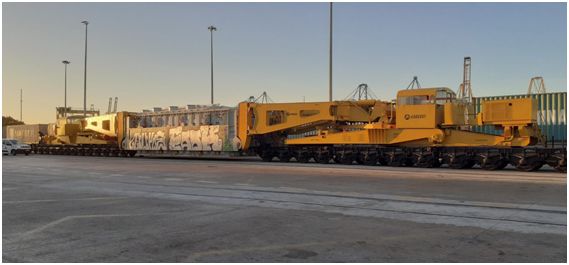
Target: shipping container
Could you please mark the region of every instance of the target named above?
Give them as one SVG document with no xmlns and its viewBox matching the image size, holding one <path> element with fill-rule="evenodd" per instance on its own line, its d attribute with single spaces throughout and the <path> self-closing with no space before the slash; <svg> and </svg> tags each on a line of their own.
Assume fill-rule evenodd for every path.
<svg viewBox="0 0 569 265">
<path fill-rule="evenodd" d="M 2 129 L 2 138 L 6 138 L 6 126 L 3 126 Z"/>
<path fill-rule="evenodd" d="M 38 132 L 42 132 L 45 135 L 47 135 L 47 130 L 48 124 L 34 124 L 32 125 L 19 125 L 7 126 L 6 131 L 6 138 L 17 139 L 29 144 L 34 143 L 39 143 L 39 137 Z"/>
<path fill-rule="evenodd" d="M 538 124 L 541 129 L 542 133 L 546 135 L 549 143 L 553 138 L 555 142 L 567 141 L 567 92 L 554 92 L 556 93 L 535 94 L 513 95 L 482 97 L 474 98 L 473 101 L 476 115 L 482 111 L 482 102 L 487 101 L 508 99 L 531 98 L 529 97 L 536 99 L 538 103 Z M 497 130 L 492 126 L 476 126 L 472 129 L 476 132 L 488 133 L 498 135 L 502 134 L 504 130 Z"/>
</svg>

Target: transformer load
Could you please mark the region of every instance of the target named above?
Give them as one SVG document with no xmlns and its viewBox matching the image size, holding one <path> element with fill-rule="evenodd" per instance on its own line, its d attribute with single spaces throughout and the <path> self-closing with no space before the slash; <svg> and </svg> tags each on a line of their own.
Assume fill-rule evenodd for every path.
<svg viewBox="0 0 569 265">
<path fill-rule="evenodd" d="M 236 129 L 237 113 L 236 108 L 221 107 L 216 105 L 204 106 L 189 105 L 185 108 L 171 107 L 166 110 L 158 109 L 152 112 L 147 111 L 127 118 L 129 126 L 122 141 L 121 149 L 126 150 L 138 151 L 142 154 L 184 154 L 189 156 L 208 155 L 218 155 L 222 152 L 226 155 L 231 156 L 238 155 L 241 148 L 241 142 L 235 134 Z"/>
<path fill-rule="evenodd" d="M 295 160 L 299 162 L 314 160 L 319 163 L 335 163 L 401 166 L 438 167 L 445 163 L 452 168 L 470 168 L 476 165 L 488 170 L 501 169 L 510 164 L 523 171 L 537 170 L 546 163 L 561 172 L 566 172 L 566 148 L 523 148 L 535 145 L 540 141 L 546 146 L 545 138 L 537 125 L 537 103 L 533 98 L 498 100 L 482 103 L 482 112 L 476 114 L 472 106 L 460 100 L 452 90 L 443 87 L 399 91 L 395 101 L 368 100 L 298 103 L 267 103 L 241 102 L 236 109 L 212 105 L 159 108 L 139 113 L 121 112 L 100 116 L 83 117 L 79 116 L 59 117 L 52 135 L 44 137 L 44 145 L 34 145 L 34 150 L 39 153 L 90 155 L 117 155 L 222 156 L 259 155 L 264 161 L 272 161 L 275 157 L 284 162 Z M 472 132 L 470 127 L 490 125 L 505 131 L 502 135 L 495 135 Z"/>
</svg>

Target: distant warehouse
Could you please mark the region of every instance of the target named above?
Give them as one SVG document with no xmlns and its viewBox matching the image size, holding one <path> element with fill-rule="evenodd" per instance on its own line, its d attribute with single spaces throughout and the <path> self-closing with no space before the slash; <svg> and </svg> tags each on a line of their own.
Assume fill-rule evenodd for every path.
<svg viewBox="0 0 569 265">
<path fill-rule="evenodd" d="M 567 143 L 567 92 L 558 92 L 554 93 L 514 95 L 473 98 L 474 107 L 477 114 L 481 112 L 482 101 L 487 101 L 507 99 L 527 98 L 531 97 L 536 99 L 538 103 L 538 122 L 543 134 L 547 135 L 548 142 L 549 141 L 561 142 L 563 138 Z M 503 130 L 497 130 L 492 126 L 474 126 L 474 131 L 494 134 L 499 135 L 503 133 Z"/>
</svg>

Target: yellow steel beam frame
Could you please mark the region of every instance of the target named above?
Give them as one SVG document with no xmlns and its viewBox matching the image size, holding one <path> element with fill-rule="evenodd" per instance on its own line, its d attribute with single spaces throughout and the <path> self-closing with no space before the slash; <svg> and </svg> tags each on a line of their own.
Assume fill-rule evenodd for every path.
<svg viewBox="0 0 569 265">
<path fill-rule="evenodd" d="M 318 130 L 318 135 L 314 136 L 285 140 L 287 145 L 333 144 L 341 145 L 352 144 L 371 144 L 413 146 L 524 146 L 535 144 L 540 131 L 537 125 L 537 102 L 533 98 L 503 100 L 483 102 L 483 113 L 478 114 L 477 119 L 466 119 L 465 114 L 472 115 L 473 111 L 471 106 L 463 106 L 454 102 L 448 103 L 443 106 L 434 104 L 436 92 L 447 88 L 437 88 L 435 89 L 407 90 L 398 92 L 398 96 L 412 97 L 426 93 L 431 97 L 425 97 L 426 103 L 400 105 L 396 125 L 394 123 L 395 110 L 390 103 L 372 100 L 366 100 L 354 102 L 344 101 L 313 103 L 266 104 L 244 103 L 239 104 L 239 136 L 243 143 L 243 149 L 248 149 L 253 135 L 271 136 L 277 142 L 281 142 L 285 135 L 297 134 L 312 130 Z M 504 134 L 499 136 L 458 130 L 459 126 L 494 125 L 504 129 Z"/>
<path fill-rule="evenodd" d="M 115 113 L 111 114 L 93 117 L 89 117 L 85 118 L 84 122 L 83 131 L 90 131 L 95 132 L 106 135 L 106 136 L 115 137 L 117 136 L 118 128 L 119 124 L 118 119 L 118 114 Z"/>
<path fill-rule="evenodd" d="M 524 128 L 520 130 L 510 130 L 510 134 L 506 134 L 503 136 L 494 135 L 465 131 L 450 129 L 368 129 L 356 131 L 346 132 L 329 133 L 325 131 L 320 132 L 318 136 L 313 136 L 286 140 L 285 143 L 289 145 L 338 145 L 361 144 L 393 145 L 400 146 L 528 146 L 536 143 L 536 139 L 531 133 L 531 128 Z"/>
<path fill-rule="evenodd" d="M 116 142 L 120 143 L 124 137 L 125 130 L 128 125 L 126 117 L 133 114 L 126 112 L 118 112 L 113 114 L 91 117 L 87 117 L 73 123 L 68 123 L 70 118 L 59 118 L 58 121 L 55 136 L 44 137 L 44 141 L 47 144 L 112 144 Z"/>
<path fill-rule="evenodd" d="M 362 100 L 357 102 L 345 101 L 323 102 L 311 103 L 258 104 L 256 103 L 244 102 L 239 104 L 239 123 L 238 134 L 243 143 L 243 149 L 248 149 L 252 135 L 264 135 L 277 132 L 285 132 L 288 134 L 299 134 L 305 132 L 321 129 L 332 125 L 336 126 L 340 122 L 360 122 L 367 123 L 377 121 L 386 123 L 390 109 L 385 102 L 373 100 Z"/>
</svg>

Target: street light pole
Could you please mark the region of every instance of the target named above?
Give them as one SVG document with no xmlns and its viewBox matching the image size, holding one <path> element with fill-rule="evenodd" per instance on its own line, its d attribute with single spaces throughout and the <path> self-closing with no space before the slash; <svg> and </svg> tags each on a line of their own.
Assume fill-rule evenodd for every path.
<svg viewBox="0 0 569 265">
<path fill-rule="evenodd" d="M 329 101 L 331 102 L 333 98 L 332 95 L 332 2 L 330 2 L 330 16 L 329 14 L 330 19 L 329 28 L 330 26 L 329 32 L 330 30 L 329 37 L 330 35 L 329 46 Z"/>
<path fill-rule="evenodd" d="M 211 34 L 211 104 L 215 103 L 214 102 L 213 85 L 213 31 L 217 31 L 216 27 L 212 26 L 210 26 L 206 29 L 210 30 Z"/>
<path fill-rule="evenodd" d="M 86 88 L 87 70 L 87 31 L 89 22 L 87 21 L 82 21 L 81 23 L 85 24 L 86 28 L 85 41 L 85 58 L 84 77 L 84 115 L 86 118 Z"/>
<path fill-rule="evenodd" d="M 67 65 L 71 62 L 69 61 L 65 60 L 61 62 L 64 64 L 65 64 L 65 86 L 64 103 L 64 116 L 66 116 L 67 109 L 66 100 L 66 91 L 67 75 Z"/>
<path fill-rule="evenodd" d="M 22 90 L 21 88 L 20 99 L 20 121 L 24 121 L 22 119 L 22 101 L 23 103 L 22 96 Z"/>
</svg>

